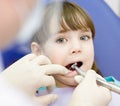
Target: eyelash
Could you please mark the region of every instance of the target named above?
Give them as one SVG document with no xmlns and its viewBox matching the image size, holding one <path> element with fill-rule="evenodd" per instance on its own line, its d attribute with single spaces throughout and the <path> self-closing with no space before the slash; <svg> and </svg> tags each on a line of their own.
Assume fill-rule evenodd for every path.
<svg viewBox="0 0 120 106">
<path fill-rule="evenodd" d="M 67 39 L 63 38 L 59 38 L 55 41 L 60 44 L 60 43 L 64 43 L 67 42 Z M 80 37 L 80 40 L 82 40 L 86 41 L 90 39 L 91 37 L 87 35 L 84 35 Z"/>
<path fill-rule="evenodd" d="M 55 41 L 58 43 L 63 43 L 67 41 L 65 38 L 59 38 Z"/>
<path fill-rule="evenodd" d="M 80 37 L 80 40 L 85 40 L 86 41 L 90 39 L 90 36 L 86 35 L 84 35 Z"/>
</svg>

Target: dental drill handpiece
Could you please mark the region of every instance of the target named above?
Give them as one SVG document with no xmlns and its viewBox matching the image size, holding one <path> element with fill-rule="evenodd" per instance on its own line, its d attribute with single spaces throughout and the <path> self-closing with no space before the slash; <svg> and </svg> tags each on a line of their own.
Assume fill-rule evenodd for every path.
<svg viewBox="0 0 120 106">
<path fill-rule="evenodd" d="M 110 90 L 119 94 L 120 94 L 120 87 L 118 86 L 107 82 L 101 78 L 96 77 L 98 78 L 96 80 L 98 84 L 109 89 Z M 85 72 L 81 70 L 81 69 L 76 66 L 76 64 L 73 64 L 71 67 L 75 69 L 76 69 L 76 70 L 81 76 L 85 77 Z"/>
</svg>

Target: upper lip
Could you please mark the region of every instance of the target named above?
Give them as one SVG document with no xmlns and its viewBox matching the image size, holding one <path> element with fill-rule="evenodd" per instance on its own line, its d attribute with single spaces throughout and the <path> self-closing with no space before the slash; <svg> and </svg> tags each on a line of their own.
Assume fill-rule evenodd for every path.
<svg viewBox="0 0 120 106">
<path fill-rule="evenodd" d="M 70 70 L 74 70 L 71 66 L 75 63 L 77 63 L 77 66 L 80 67 L 82 66 L 83 62 L 81 61 L 75 61 L 77 62 L 72 62 L 66 65 L 65 67 Z"/>
</svg>

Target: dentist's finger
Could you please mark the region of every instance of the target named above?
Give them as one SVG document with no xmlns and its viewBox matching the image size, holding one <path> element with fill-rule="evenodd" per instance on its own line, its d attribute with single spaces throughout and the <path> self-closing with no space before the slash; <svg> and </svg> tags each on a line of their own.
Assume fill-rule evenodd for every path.
<svg viewBox="0 0 120 106">
<path fill-rule="evenodd" d="M 31 61 L 37 57 L 35 54 L 31 53 L 29 54 L 28 54 L 21 58 L 20 60 L 22 60 L 25 61 L 23 60 Z"/>
<path fill-rule="evenodd" d="M 85 77 L 83 81 L 85 82 L 83 83 L 91 84 L 89 85 L 94 84 L 96 87 L 97 84 L 96 83 L 97 75 L 95 71 L 93 70 L 88 70 L 86 73 Z"/>
<path fill-rule="evenodd" d="M 99 86 L 99 88 L 101 91 L 101 93 L 103 93 L 107 101 L 111 101 L 112 97 L 110 90 L 102 86 Z"/>
<path fill-rule="evenodd" d="M 48 84 L 46 87 L 49 94 L 52 90 L 53 92 L 53 90 L 56 86 L 55 80 L 53 76 L 49 76 L 47 77 L 51 78 L 52 82 L 50 83 L 51 82 L 47 82 Z"/>
<path fill-rule="evenodd" d="M 77 83 L 78 83 L 82 82 L 83 78 L 82 76 L 78 75 L 77 74 L 74 78 Z"/>
<path fill-rule="evenodd" d="M 62 74 L 63 74 L 63 75 L 68 73 L 70 71 L 68 69 L 63 66 L 56 64 L 47 64 L 49 65 L 45 65 L 41 66 L 40 70 L 41 68 L 45 73 L 47 75 Z"/>
<path fill-rule="evenodd" d="M 51 64 L 51 62 L 48 57 L 47 57 L 43 55 L 40 55 L 38 56 L 30 62 L 32 62 L 32 64 L 36 64 L 41 65 Z"/>
<path fill-rule="evenodd" d="M 34 97 L 34 100 L 38 103 L 44 106 L 47 106 L 56 101 L 58 97 L 56 94 L 48 94 L 48 95 L 36 97 Z"/>
<path fill-rule="evenodd" d="M 34 82 L 37 82 L 33 84 L 35 85 L 33 85 L 34 87 L 34 91 L 37 91 L 35 90 L 42 87 L 46 87 L 48 91 L 49 92 L 50 92 L 54 89 L 56 85 L 54 84 L 56 84 L 55 81 L 54 77 L 52 76 L 46 76 L 44 75 L 34 80 Z"/>
</svg>

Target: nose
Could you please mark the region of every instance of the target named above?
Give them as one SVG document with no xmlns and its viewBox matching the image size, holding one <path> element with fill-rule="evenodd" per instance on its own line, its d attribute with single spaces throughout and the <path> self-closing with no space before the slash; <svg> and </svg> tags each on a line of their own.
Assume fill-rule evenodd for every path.
<svg viewBox="0 0 120 106">
<path fill-rule="evenodd" d="M 76 54 L 81 52 L 82 51 L 78 48 L 75 48 L 72 50 L 72 54 Z"/>
<path fill-rule="evenodd" d="M 71 44 L 71 54 L 75 54 L 80 53 L 82 49 L 80 48 L 82 48 L 80 43 L 79 42 L 75 42 Z"/>
</svg>

